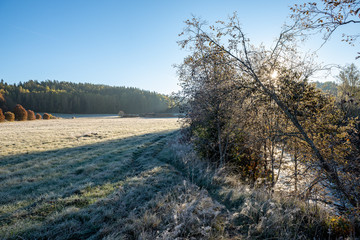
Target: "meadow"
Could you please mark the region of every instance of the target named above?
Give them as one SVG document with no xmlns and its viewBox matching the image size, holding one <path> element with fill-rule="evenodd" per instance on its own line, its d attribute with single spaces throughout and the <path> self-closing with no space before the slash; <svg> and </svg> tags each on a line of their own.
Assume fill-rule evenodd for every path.
<svg viewBox="0 0 360 240">
<path fill-rule="evenodd" d="M 112 117 L 104 118 L 91 118 L 44 120 L 5 123 L 0 125 L 1 138 L 0 159 L 0 239 L 23 238 L 27 239 L 40 238 L 62 239 L 77 238 L 101 238 L 116 233 L 125 236 L 131 234 L 123 227 L 130 223 L 121 222 L 129 215 L 135 220 L 139 207 L 174 185 L 170 184 L 180 180 L 178 175 L 165 164 L 155 159 L 167 141 L 180 128 L 177 119 L 123 119 Z"/>
<path fill-rule="evenodd" d="M 328 215 L 317 206 L 308 205 L 274 194 L 270 194 L 264 189 L 251 189 L 240 181 L 238 177 L 221 168 L 212 168 L 207 161 L 199 159 L 191 144 L 183 142 L 179 129 L 180 125 L 177 119 L 172 118 L 162 119 L 100 117 L 95 118 L 61 119 L 18 122 L 7 122 L 0 125 L 1 138 L 0 175 L 0 239 L 250 239 L 256 238 L 297 239 L 306 239 L 310 236 L 320 237 L 326 235 Z"/>
</svg>

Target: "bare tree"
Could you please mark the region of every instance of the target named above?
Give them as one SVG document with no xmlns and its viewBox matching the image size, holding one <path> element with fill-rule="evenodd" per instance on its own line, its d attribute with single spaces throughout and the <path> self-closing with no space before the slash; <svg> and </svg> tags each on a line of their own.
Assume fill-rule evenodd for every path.
<svg viewBox="0 0 360 240">
<path fill-rule="evenodd" d="M 360 24 L 360 1 L 356 0 L 322 0 L 317 2 L 309 2 L 302 4 L 296 4 L 290 8 L 292 12 L 291 17 L 299 23 L 298 27 L 302 30 L 310 30 L 316 33 L 323 33 L 324 44 L 338 28 L 347 25 L 356 25 Z M 347 42 L 352 45 L 354 45 L 360 35 L 359 33 L 343 33 L 343 41 Z M 359 54 L 356 58 L 360 58 Z"/>
</svg>

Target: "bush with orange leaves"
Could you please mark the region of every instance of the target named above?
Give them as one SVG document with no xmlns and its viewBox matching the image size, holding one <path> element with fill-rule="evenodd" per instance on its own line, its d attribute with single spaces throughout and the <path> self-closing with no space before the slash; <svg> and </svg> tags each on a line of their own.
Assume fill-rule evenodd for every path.
<svg viewBox="0 0 360 240">
<path fill-rule="evenodd" d="M 6 111 L 4 115 L 6 120 L 9 121 L 15 121 L 15 117 L 14 113 L 8 111 L 7 113 Z"/>
<path fill-rule="evenodd" d="M 354 230 L 350 220 L 342 216 L 337 216 L 329 219 L 329 224 L 328 222 L 329 227 L 331 230 L 331 232 L 329 231 L 333 238 L 338 239 L 340 239 L 345 236 L 350 236 L 351 234 Z"/>
<path fill-rule="evenodd" d="M 35 120 L 36 119 L 34 111 L 30 110 L 28 110 L 27 113 L 27 120 Z"/>
<path fill-rule="evenodd" d="M 5 121 L 5 117 L 1 108 L 0 109 L 0 122 L 4 122 Z"/>
<path fill-rule="evenodd" d="M 13 113 L 14 111 L 15 116 L 15 120 L 19 121 L 23 121 L 27 120 L 28 116 L 28 113 L 22 105 L 18 104 L 15 107 Z"/>
<path fill-rule="evenodd" d="M 37 120 L 41 119 L 42 119 L 42 118 L 41 114 L 37 113 L 36 115 L 36 119 L 39 119 Z"/>
<path fill-rule="evenodd" d="M 43 119 L 45 120 L 49 120 L 51 118 L 51 114 L 45 113 L 43 115 Z"/>
</svg>

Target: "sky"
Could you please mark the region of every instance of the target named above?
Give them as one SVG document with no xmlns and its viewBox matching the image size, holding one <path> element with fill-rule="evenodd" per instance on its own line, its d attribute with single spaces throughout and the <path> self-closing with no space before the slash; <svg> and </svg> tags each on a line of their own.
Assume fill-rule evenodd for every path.
<svg viewBox="0 0 360 240">
<path fill-rule="evenodd" d="M 180 48 L 176 42 L 182 39 L 178 35 L 185 27 L 184 21 L 194 16 L 200 17 L 211 24 L 218 20 L 225 20 L 236 11 L 246 34 L 255 45 L 262 43 L 269 46 L 278 35 L 283 24 L 289 20 L 289 5 L 300 1 L 278 0 L 274 1 L 264 0 L 159 0 L 97 0 L 0 0 L 0 79 L 12 84 L 26 81 L 31 79 L 40 81 L 53 80 L 133 87 L 168 94 L 180 90 L 175 64 L 180 64 L 188 52 Z M 355 60 L 358 49 L 340 41 L 341 32 L 339 32 L 317 52 L 318 57 L 317 61 L 324 64 L 349 64 L 354 62 L 359 67 L 360 60 Z M 322 43 L 321 36 L 313 36 L 307 43 L 300 46 L 306 51 L 318 49 Z"/>
</svg>

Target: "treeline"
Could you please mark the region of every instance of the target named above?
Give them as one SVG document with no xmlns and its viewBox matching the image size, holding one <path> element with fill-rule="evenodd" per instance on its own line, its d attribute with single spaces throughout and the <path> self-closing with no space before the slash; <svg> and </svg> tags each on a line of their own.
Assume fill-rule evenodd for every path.
<svg viewBox="0 0 360 240">
<path fill-rule="evenodd" d="M 317 81 L 314 83 L 316 87 L 316 88 L 320 89 L 325 93 L 327 93 L 331 95 L 336 97 L 338 94 L 338 89 L 339 85 L 332 81 L 321 82 Z"/>
<path fill-rule="evenodd" d="M 121 111 L 128 113 L 137 113 L 160 112 L 166 111 L 169 107 L 171 103 L 171 99 L 165 95 L 130 87 L 115 87 L 103 85 L 98 85 L 86 83 L 74 83 L 61 81 L 51 81 L 49 80 L 41 82 L 32 80 L 22 83 L 16 84 L 9 84 L 1 80 L 0 85 L 0 107 L 4 112 L 13 109 L 16 104 L 21 104 L 24 108 L 33 110 L 37 112 L 67 113 L 92 114 L 115 114 Z"/>
</svg>

